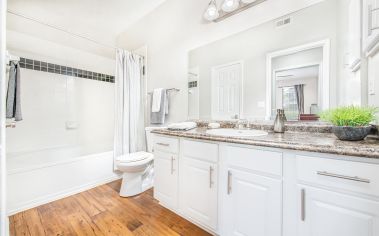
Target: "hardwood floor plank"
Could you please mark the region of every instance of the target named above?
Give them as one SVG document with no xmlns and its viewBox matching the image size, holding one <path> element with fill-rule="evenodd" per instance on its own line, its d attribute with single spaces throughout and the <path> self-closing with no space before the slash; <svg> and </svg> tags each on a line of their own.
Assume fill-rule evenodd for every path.
<svg viewBox="0 0 379 236">
<path fill-rule="evenodd" d="M 116 181 L 106 185 L 100 186 L 90 190 L 14 215 L 10 217 L 10 236 L 16 236 L 20 235 L 29 236 L 119 236 L 180 236 L 209 236 L 210 234 L 165 208 L 160 205 L 153 197 L 152 189 L 135 197 L 125 198 L 120 197 L 118 193 L 121 181 Z"/>
<path fill-rule="evenodd" d="M 74 196 L 77 201 L 80 205 L 87 213 L 91 217 L 96 215 L 100 213 L 105 211 L 105 208 L 98 202 L 87 192 L 83 192 Z"/>
<path fill-rule="evenodd" d="M 111 236 L 132 236 L 133 234 L 134 233 L 130 232 L 128 228 L 116 218 L 111 214 L 107 211 L 105 211 L 93 217 L 93 220 L 103 233 L 104 235 Z"/>
<path fill-rule="evenodd" d="M 41 217 L 41 221 L 47 236 L 48 235 L 62 236 L 65 235 L 75 235 L 75 234 L 68 223 L 67 224 L 66 218 L 62 217 L 61 218 L 60 212 L 55 212 L 55 209 L 49 204 L 44 204 L 46 205 L 39 206 L 37 209 Z"/>
<path fill-rule="evenodd" d="M 28 211 L 23 212 L 23 217 L 29 230 L 30 234 L 31 235 L 46 236 L 46 232 L 44 230 L 41 219 L 40 215 L 37 209 L 33 208 L 35 209 L 26 210 Z"/>
<path fill-rule="evenodd" d="M 27 226 L 26 222 L 24 220 L 22 212 L 13 216 L 13 219 L 15 230 L 14 232 L 16 236 L 30 236 L 30 233 Z"/>
</svg>

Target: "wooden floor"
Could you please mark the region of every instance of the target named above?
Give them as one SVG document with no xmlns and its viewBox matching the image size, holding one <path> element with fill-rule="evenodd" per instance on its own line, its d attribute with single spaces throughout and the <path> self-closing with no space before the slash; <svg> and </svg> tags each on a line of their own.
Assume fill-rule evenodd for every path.
<svg viewBox="0 0 379 236">
<path fill-rule="evenodd" d="M 123 198 L 119 197 L 118 193 L 120 186 L 120 181 L 116 181 L 75 195 L 23 212 L 17 214 L 10 217 L 10 236 L 27 235 L 35 236 L 88 235 L 98 235 L 105 236 L 120 235 L 124 236 L 133 235 L 143 236 L 141 235 L 156 236 L 184 235 L 197 236 L 210 235 L 198 227 L 170 211 L 160 206 L 153 198 L 153 192 L 150 190 L 138 196 L 130 198 Z"/>
</svg>

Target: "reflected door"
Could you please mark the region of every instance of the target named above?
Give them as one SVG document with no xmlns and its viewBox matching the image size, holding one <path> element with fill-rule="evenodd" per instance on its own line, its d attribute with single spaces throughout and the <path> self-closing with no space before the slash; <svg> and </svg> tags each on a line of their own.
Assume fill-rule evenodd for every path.
<svg viewBox="0 0 379 236">
<path fill-rule="evenodd" d="M 238 118 L 241 112 L 240 108 L 241 102 L 242 72 L 242 61 L 237 63 L 233 63 L 212 68 L 212 119 L 223 119 Z"/>
</svg>

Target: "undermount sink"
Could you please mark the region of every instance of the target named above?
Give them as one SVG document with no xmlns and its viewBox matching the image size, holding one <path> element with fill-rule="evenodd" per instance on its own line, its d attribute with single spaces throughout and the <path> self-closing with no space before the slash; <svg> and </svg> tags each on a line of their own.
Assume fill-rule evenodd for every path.
<svg viewBox="0 0 379 236">
<path fill-rule="evenodd" d="M 264 136 L 268 134 L 267 132 L 260 130 L 248 130 L 230 129 L 213 129 L 209 130 L 206 130 L 207 134 L 214 135 L 232 137 L 251 137 Z"/>
</svg>

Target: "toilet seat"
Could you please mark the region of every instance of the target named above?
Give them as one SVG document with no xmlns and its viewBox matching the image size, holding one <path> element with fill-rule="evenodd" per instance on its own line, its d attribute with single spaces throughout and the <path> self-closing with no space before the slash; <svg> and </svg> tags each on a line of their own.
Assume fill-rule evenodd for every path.
<svg viewBox="0 0 379 236">
<path fill-rule="evenodd" d="M 121 156 L 117 157 L 117 161 L 119 164 L 126 165 L 130 164 L 131 165 L 139 165 L 144 164 L 150 162 L 153 158 L 154 157 L 152 153 L 141 151 L 142 152 L 137 152 L 133 153 L 125 154 Z"/>
</svg>

